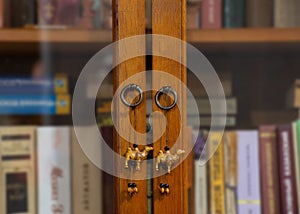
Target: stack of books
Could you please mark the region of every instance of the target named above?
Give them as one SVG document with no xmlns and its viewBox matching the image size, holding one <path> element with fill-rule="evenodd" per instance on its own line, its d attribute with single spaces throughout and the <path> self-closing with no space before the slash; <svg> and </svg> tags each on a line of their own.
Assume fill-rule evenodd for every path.
<svg viewBox="0 0 300 214">
<path fill-rule="evenodd" d="M 89 161 L 81 149 L 74 132 L 70 127 L 64 126 L 47 127 L 27 126 L 12 126 L 8 127 L 0 127 L 0 213 L 28 213 L 32 214 L 39 213 L 47 214 L 58 213 L 90 214 L 95 213 L 102 213 L 102 204 L 101 200 L 102 190 L 101 171 Z"/>
<path fill-rule="evenodd" d="M 297 9 L 300 7 L 300 2 L 297 0 L 224 0 L 202 0 L 195 3 L 195 0 L 189 0 L 187 6 L 188 15 L 187 16 L 188 29 L 196 29 L 200 28 L 207 29 L 235 28 L 250 27 L 296 27 L 300 26 L 300 17 Z"/>
<path fill-rule="evenodd" d="M 195 195 L 196 213 L 206 214 L 211 213 L 263 213 L 267 214 L 272 213 L 299 213 L 300 197 L 300 120 L 290 124 L 280 125 L 261 125 L 258 130 L 238 130 L 226 131 L 223 136 L 222 133 L 217 131 L 210 133 L 209 138 L 206 131 L 201 131 L 197 139 L 195 167 Z M 210 158 L 209 155 L 213 153 L 216 148 L 215 152 Z M 206 147 L 203 146 L 207 139 Z"/>
</svg>

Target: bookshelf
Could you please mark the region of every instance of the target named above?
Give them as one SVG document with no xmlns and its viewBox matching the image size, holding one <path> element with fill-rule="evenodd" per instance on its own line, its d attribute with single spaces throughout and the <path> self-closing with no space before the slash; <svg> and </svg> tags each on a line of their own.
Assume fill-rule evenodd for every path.
<svg viewBox="0 0 300 214">
<path fill-rule="evenodd" d="M 200 50 L 208 59 L 214 67 L 224 86 L 230 85 L 226 95 L 227 101 L 232 98 L 236 101 L 236 111 L 225 116 L 234 118 L 234 124 L 226 127 L 226 139 L 223 143 L 225 148 L 218 156 L 224 155 L 224 165 L 229 168 L 224 168 L 224 181 L 228 182 L 225 174 L 232 169 L 237 169 L 237 155 L 243 156 L 244 152 L 237 152 L 237 145 L 237 136 L 241 130 L 257 130 L 261 125 L 290 123 L 298 117 L 300 112 L 286 105 L 287 91 L 295 79 L 300 79 L 300 28 L 269 28 L 194 29 L 186 31 L 186 40 Z M 52 74 L 62 72 L 68 76 L 69 84 L 69 92 L 72 97 L 76 82 L 83 67 L 95 53 L 113 42 L 113 31 L 108 29 L 84 29 L 67 27 L 63 29 L 5 28 L 0 29 L 0 76 L 31 76 L 35 62 L 41 63 L 43 72 Z M 113 209 L 118 203 L 112 189 L 114 180 L 109 174 L 102 174 L 89 161 L 81 151 L 72 132 L 71 139 L 78 147 L 72 145 L 72 169 L 72 186 L 73 202 L 68 205 L 73 207 L 75 214 L 84 213 L 83 209 L 89 206 L 94 207 L 92 213 L 99 213 L 98 209 L 103 209 L 104 213 L 114 213 L 107 211 Z M 189 213 L 193 213 L 193 203 L 209 206 L 212 199 L 210 195 L 213 188 L 207 180 L 212 177 L 213 164 L 197 171 L 192 169 L 198 167 L 193 165 L 193 158 L 184 164 L 181 172 L 176 171 L 171 174 L 173 180 L 168 179 L 171 189 L 179 192 L 179 188 L 190 188 L 187 195 L 183 197 L 185 201 L 190 200 L 183 206 L 189 206 Z M 151 185 L 158 186 L 159 180 L 155 179 L 148 183 L 142 181 L 138 182 L 139 193 L 134 196 L 135 206 L 130 206 L 133 199 L 129 200 L 127 195 L 128 181 L 122 181 L 121 197 L 128 199 L 122 206 L 121 212 L 127 209 L 145 208 L 147 201 L 149 209 L 160 210 L 152 213 L 169 213 L 168 210 L 174 209 L 173 213 L 177 211 L 180 204 L 178 198 L 172 196 L 174 200 L 169 200 L 166 196 L 163 201 L 157 188 L 153 188 L 154 192 L 146 191 L 146 184 L 149 191 Z M 41 129 L 51 125 L 55 129 L 60 126 L 65 125 L 72 126 L 72 115 L 0 115 L 0 124 L 5 126 L 36 125 Z M 110 101 L 110 95 L 99 99 L 96 103 L 96 119 L 103 134 L 110 147 L 117 144 L 113 141 L 113 129 L 104 125 L 110 125 L 111 108 L 106 108 L 104 112 L 97 111 L 103 103 Z M 200 83 L 188 71 L 187 76 L 188 85 L 192 91 L 199 88 Z M 82 197 L 87 195 L 87 186 L 91 184 L 90 203 L 85 204 L 77 203 Z M 175 32 L 169 32 L 173 23 L 178 23 L 167 16 L 168 24 L 160 29 L 170 35 Z M 195 185 L 202 185 L 201 201 L 194 197 Z M 129 16 L 128 21 L 132 19 L 140 23 L 142 27 L 139 32 L 151 31 L 145 28 L 142 18 L 133 19 Z M 105 84 L 114 85 L 112 71 L 105 81 Z M 258 136 L 246 136 L 245 139 L 255 139 L 250 145 L 258 144 Z M 145 0 L 135 1 L 126 0 L 127 5 L 139 4 Z M 123 74 L 125 80 L 127 69 L 134 66 L 127 62 Z M 252 160 L 258 161 L 258 151 L 253 151 Z M 196 179 L 203 180 L 202 184 L 192 182 L 194 172 Z M 128 147 L 124 140 L 122 144 L 122 155 Z M 147 59 L 146 69 L 151 68 L 151 59 Z M 137 13 L 126 8 L 121 13 Z M 112 87 L 99 90 L 101 92 L 112 91 Z M 199 93 L 197 99 L 206 99 L 205 95 Z M 209 111 L 200 116 L 210 118 Z M 235 204 L 233 200 L 222 204 L 230 205 Z M 151 0 L 158 3 L 160 10 L 162 4 L 159 0 Z M 201 131 L 206 131 L 208 125 L 201 127 Z M 182 173 L 185 167 L 189 169 L 189 173 Z M 141 129 L 145 128 L 144 119 L 141 124 Z M 85 172 L 87 166 L 91 169 L 90 173 Z M 230 184 L 235 190 L 237 183 Z M 156 146 L 154 156 L 158 150 L 160 146 Z M 155 21 L 152 25 L 152 32 L 154 32 Z M 187 138 L 192 138 L 192 134 L 188 133 Z M 170 66 L 171 73 L 176 69 Z M 198 138 L 206 139 L 204 134 Z M 89 123 L 85 121 L 81 121 L 85 125 Z M 178 183 L 186 183 L 177 187 Z M 139 28 L 131 26 L 132 30 Z M 181 0 L 174 0 L 177 4 Z M 226 196 L 223 192 L 219 196 Z M 158 65 L 164 64 L 159 61 Z M 271 130 L 272 136 L 275 131 Z M 90 177 L 84 176 L 89 173 Z M 186 177 L 177 176 L 182 174 Z M 68 194 L 72 191 L 67 189 Z"/>
<path fill-rule="evenodd" d="M 257 51 L 258 48 L 263 51 L 275 50 L 280 52 L 285 51 L 295 51 L 299 50 L 300 44 L 300 28 L 241 28 L 241 29 L 197 30 L 187 30 L 187 41 L 197 47 L 201 50 L 207 52 L 214 52 L 216 53 L 221 51 L 234 52 L 241 52 Z M 7 52 L 11 53 L 22 52 L 34 52 L 39 51 L 38 46 L 39 43 L 50 43 L 55 51 L 71 52 L 75 51 L 79 52 L 96 51 L 108 44 L 112 42 L 111 30 L 85 30 L 75 29 L 53 30 L 18 29 L 0 29 L 0 52 Z"/>
</svg>

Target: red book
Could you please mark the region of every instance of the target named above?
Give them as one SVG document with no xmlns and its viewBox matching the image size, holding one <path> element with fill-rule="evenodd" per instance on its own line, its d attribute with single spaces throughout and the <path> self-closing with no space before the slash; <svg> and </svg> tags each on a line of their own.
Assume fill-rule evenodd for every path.
<svg viewBox="0 0 300 214">
<path fill-rule="evenodd" d="M 201 14 L 201 27 L 204 29 L 220 29 L 222 26 L 222 0 L 204 0 L 202 1 Z"/>
<path fill-rule="evenodd" d="M 295 169 L 293 145 L 292 127 L 289 123 L 289 125 L 282 125 L 278 126 L 278 153 L 280 182 L 281 198 L 281 213 L 298 214 L 297 194 L 296 177 Z"/>
<path fill-rule="evenodd" d="M 260 151 L 261 183 L 262 203 L 262 207 L 263 213 L 276 214 L 280 214 L 280 202 L 279 187 L 278 156 L 277 151 L 278 145 L 277 147 L 276 130 L 276 126 L 268 125 L 264 126 L 260 126 L 259 131 Z"/>
</svg>

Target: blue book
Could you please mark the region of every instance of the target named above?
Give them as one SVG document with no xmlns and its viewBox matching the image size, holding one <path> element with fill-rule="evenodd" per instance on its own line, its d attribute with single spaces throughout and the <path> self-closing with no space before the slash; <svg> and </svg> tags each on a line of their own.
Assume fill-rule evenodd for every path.
<svg viewBox="0 0 300 214">
<path fill-rule="evenodd" d="M 68 83 L 67 76 L 63 74 L 56 74 L 53 78 L 49 78 L 35 79 L 28 77 L 4 77 L 0 78 L 0 92 L 1 94 L 5 93 L 14 94 L 24 93 L 31 94 L 31 93 L 36 94 L 59 93 L 68 93 Z"/>
<path fill-rule="evenodd" d="M 49 115 L 64 114 L 70 114 L 70 96 L 67 94 L 63 94 L 59 95 L 51 94 L 46 95 L 32 94 L 28 95 L 26 94 L 22 95 L 19 94 L 15 95 L 0 95 L 0 114 L 28 115 L 36 115 L 45 114 Z"/>
</svg>

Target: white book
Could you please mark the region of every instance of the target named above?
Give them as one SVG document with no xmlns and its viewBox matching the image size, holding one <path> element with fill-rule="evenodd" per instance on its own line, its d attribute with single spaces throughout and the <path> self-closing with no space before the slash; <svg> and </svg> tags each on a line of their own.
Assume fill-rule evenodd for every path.
<svg viewBox="0 0 300 214">
<path fill-rule="evenodd" d="M 259 140 L 258 131 L 237 131 L 237 140 L 238 144 L 237 146 L 238 150 L 237 155 L 238 153 L 238 174 L 237 193 L 238 213 L 251 213 L 260 214 L 261 212 L 260 178 L 259 157 Z"/>
<path fill-rule="evenodd" d="M 195 167 L 195 175 L 194 173 L 195 179 L 195 214 L 207 214 L 208 212 L 208 205 L 207 197 L 208 199 L 207 190 L 207 165 L 200 165 L 200 162 L 204 162 L 199 159 L 194 161 Z"/>
<path fill-rule="evenodd" d="M 71 214 L 71 193 L 70 162 L 70 129 L 67 127 L 41 127 L 37 129 L 37 151 L 38 185 L 38 212 L 42 214 L 51 214 L 55 213 L 60 214 Z"/>
</svg>

